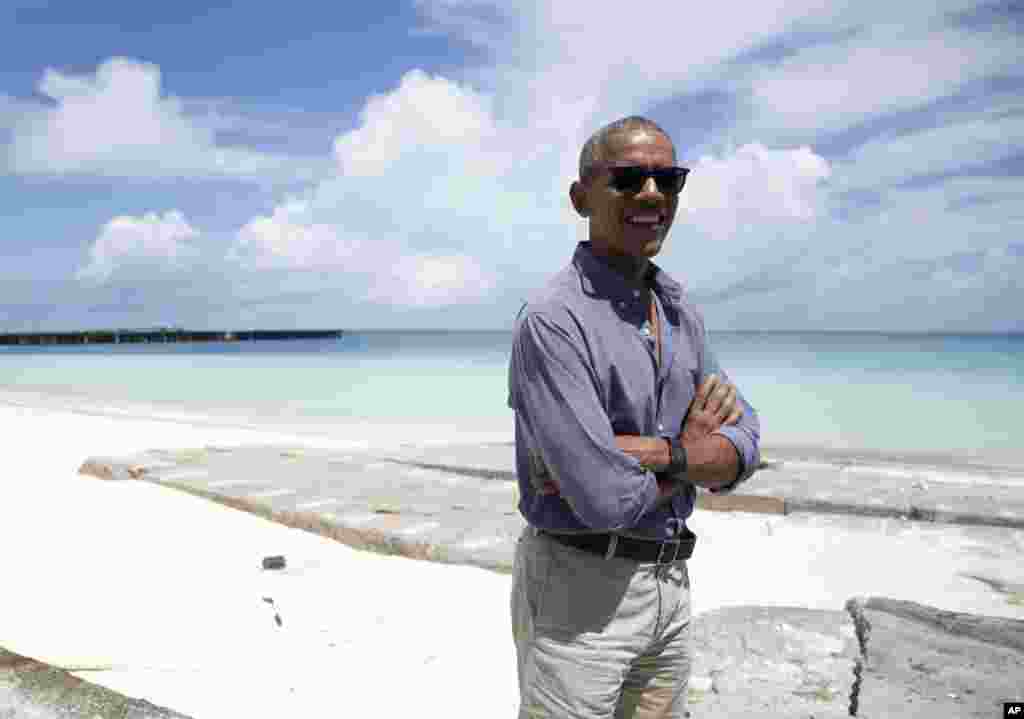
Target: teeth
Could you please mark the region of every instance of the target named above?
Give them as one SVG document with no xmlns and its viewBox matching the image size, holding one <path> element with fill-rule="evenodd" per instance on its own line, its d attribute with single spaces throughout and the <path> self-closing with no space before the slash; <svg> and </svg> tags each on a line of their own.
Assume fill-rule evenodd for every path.
<svg viewBox="0 0 1024 719">
<path fill-rule="evenodd" d="M 626 220 L 631 223 L 656 224 L 660 222 L 660 217 L 656 215 L 644 215 L 640 216 L 634 216 Z"/>
</svg>

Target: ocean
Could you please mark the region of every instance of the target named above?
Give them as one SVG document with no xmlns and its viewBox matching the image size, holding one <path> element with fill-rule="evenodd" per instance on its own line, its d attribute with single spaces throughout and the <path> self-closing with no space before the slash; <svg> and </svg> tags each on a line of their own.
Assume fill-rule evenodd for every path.
<svg viewBox="0 0 1024 719">
<path fill-rule="evenodd" d="M 507 371 L 511 334 L 507 331 L 352 331 L 339 339 L 219 343 L 106 345 L 59 347 L 0 347 L 0 392 L 19 397 L 26 393 L 96 407 L 129 407 L 184 415 L 244 418 L 247 423 L 276 422 L 329 426 L 332 422 L 445 423 L 460 427 L 507 429 L 511 438 L 512 414 L 506 405 Z M 935 335 L 851 333 L 726 333 L 713 333 L 710 339 L 721 364 L 760 414 L 764 447 L 816 447 L 896 453 L 958 454 L 999 460 L 1024 456 L 1024 431 L 1017 413 L 1024 407 L 1024 335 Z"/>
</svg>

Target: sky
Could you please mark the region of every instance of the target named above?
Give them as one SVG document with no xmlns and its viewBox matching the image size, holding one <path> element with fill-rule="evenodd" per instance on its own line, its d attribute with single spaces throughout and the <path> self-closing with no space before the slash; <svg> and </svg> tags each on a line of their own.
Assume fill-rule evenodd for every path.
<svg viewBox="0 0 1024 719">
<path fill-rule="evenodd" d="M 643 114 L 665 127 L 690 175 L 671 234 L 655 262 L 684 285 L 712 330 L 848 330 L 1024 333 L 1024 3 L 935 0 L 820 2 L 816 0 L 608 3 L 585 0 L 379 0 L 374 3 L 138 2 L 7 0 L 0 13 L 0 332 L 170 325 L 192 328 L 507 329 L 529 296 L 568 262 L 587 228 L 568 203 L 581 145 L 597 128 L 626 115 Z"/>
</svg>

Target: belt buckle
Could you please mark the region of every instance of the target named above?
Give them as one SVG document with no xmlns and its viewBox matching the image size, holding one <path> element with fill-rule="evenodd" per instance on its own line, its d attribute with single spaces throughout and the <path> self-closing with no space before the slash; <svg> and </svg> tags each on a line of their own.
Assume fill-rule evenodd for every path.
<svg viewBox="0 0 1024 719">
<path fill-rule="evenodd" d="M 656 560 L 656 564 L 666 564 L 674 562 L 677 560 L 681 542 L 681 540 L 668 540 L 670 541 L 665 541 L 660 544 L 658 555 Z M 674 549 L 671 559 L 665 560 L 663 562 L 663 556 L 666 544 L 674 544 Z"/>
</svg>

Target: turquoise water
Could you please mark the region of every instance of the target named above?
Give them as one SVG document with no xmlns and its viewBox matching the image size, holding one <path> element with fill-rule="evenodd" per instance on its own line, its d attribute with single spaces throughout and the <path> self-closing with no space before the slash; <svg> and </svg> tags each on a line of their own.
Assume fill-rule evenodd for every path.
<svg viewBox="0 0 1024 719">
<path fill-rule="evenodd" d="M 505 405 L 510 332 L 379 332 L 352 332 L 339 340 L 31 348 L 0 347 L 0 389 L 20 389 L 101 400 L 159 404 L 199 413 L 223 409 L 259 417 L 314 419 L 510 424 L 512 414 Z M 954 451 L 1019 450 L 1024 441 L 1017 412 L 1024 404 L 1024 336 L 964 336 L 803 333 L 718 333 L 711 337 L 720 361 L 761 415 L 764 444 L 801 444 L 903 451 Z"/>
</svg>

